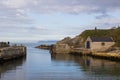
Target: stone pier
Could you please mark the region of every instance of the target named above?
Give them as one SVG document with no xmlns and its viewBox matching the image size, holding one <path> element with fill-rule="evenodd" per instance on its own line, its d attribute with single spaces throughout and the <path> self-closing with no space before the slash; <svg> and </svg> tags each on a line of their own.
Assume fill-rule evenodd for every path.
<svg viewBox="0 0 120 80">
<path fill-rule="evenodd" d="M 12 46 L 8 47 L 0 48 L 0 62 L 12 59 L 18 58 L 26 55 L 26 47 L 24 46 Z"/>
</svg>

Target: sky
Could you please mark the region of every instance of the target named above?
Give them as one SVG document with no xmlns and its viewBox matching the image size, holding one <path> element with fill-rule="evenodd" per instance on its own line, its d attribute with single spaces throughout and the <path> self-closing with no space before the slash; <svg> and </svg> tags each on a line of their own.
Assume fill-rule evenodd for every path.
<svg viewBox="0 0 120 80">
<path fill-rule="evenodd" d="M 99 29 L 108 29 L 114 27 L 119 26 L 120 22 L 120 0 L 0 0 L 0 41 L 30 41 L 49 40 L 59 40 L 65 37 L 70 36 L 68 37 L 73 37 L 79 34 L 85 30 L 88 29 L 93 29 L 96 27 Z"/>
</svg>

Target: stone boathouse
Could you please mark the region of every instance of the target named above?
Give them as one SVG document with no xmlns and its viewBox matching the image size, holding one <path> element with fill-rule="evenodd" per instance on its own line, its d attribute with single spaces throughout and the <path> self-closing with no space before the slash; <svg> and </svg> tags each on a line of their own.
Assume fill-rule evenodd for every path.
<svg viewBox="0 0 120 80">
<path fill-rule="evenodd" d="M 112 38 L 113 37 L 88 37 L 86 41 L 85 42 L 85 48 L 88 49 L 92 50 L 93 51 L 105 51 L 106 50 L 115 44 L 115 43 Z"/>
</svg>

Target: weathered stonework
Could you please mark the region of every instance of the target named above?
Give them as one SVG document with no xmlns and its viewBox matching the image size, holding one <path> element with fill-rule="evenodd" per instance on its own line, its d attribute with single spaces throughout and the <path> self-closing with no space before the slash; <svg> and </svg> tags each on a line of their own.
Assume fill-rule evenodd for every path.
<svg viewBox="0 0 120 80">
<path fill-rule="evenodd" d="M 12 47 L 1 48 L 0 51 L 0 60 L 4 60 L 2 61 L 7 60 L 17 58 L 23 56 L 27 55 L 26 54 L 26 47 L 22 46 L 12 46 L 14 47 L 10 46 Z"/>
<path fill-rule="evenodd" d="M 27 51 L 25 46 L 21 46 L 23 45 L 19 46 L 18 46 L 15 44 L 14 46 L 10 46 L 10 43 L 8 42 L 0 42 L 0 62 L 1 62 L 12 59 L 18 58 L 26 55 L 26 51 Z"/>
<path fill-rule="evenodd" d="M 70 53 L 71 51 L 71 47 L 67 44 L 56 44 L 52 46 L 52 48 L 51 52 L 54 53 Z"/>
<path fill-rule="evenodd" d="M 8 42 L 0 42 L 0 48 L 7 47 L 11 46 L 9 44 L 9 42 L 7 43 Z"/>
</svg>

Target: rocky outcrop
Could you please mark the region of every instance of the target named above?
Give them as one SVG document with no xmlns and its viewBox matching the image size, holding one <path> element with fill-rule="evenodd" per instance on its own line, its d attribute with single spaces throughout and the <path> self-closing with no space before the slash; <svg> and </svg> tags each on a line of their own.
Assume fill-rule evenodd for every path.
<svg viewBox="0 0 120 80">
<path fill-rule="evenodd" d="M 51 49 L 51 45 L 42 44 L 42 45 L 37 46 L 34 48 L 45 49 L 50 50 Z"/>
<path fill-rule="evenodd" d="M 62 40 L 57 42 L 57 43 L 52 46 L 51 51 L 53 53 L 69 53 L 73 52 L 74 48 L 83 48 L 84 46 L 83 40 L 82 37 L 78 36 L 77 36 L 73 38 L 67 37 Z"/>
<path fill-rule="evenodd" d="M 72 49 L 71 46 L 70 46 L 67 44 L 56 44 L 54 45 L 53 45 L 51 49 L 51 53 L 70 53 Z"/>
<path fill-rule="evenodd" d="M 66 44 L 73 47 L 77 48 L 81 48 L 82 47 L 83 49 L 84 45 L 84 39 L 79 35 L 73 38 L 67 37 L 62 40 L 58 41 L 57 44 Z"/>
<path fill-rule="evenodd" d="M 57 42 L 57 44 L 67 44 L 71 43 L 71 38 L 69 37 L 65 37 L 64 39 Z"/>
</svg>

